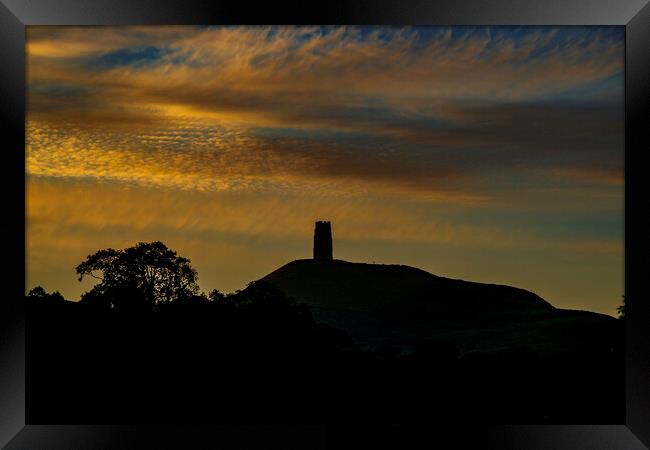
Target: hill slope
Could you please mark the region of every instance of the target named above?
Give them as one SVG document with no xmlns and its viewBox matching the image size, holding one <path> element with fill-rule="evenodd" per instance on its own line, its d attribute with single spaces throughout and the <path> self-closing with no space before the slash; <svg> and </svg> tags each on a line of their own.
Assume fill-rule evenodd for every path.
<svg viewBox="0 0 650 450">
<path fill-rule="evenodd" d="M 523 345 L 529 346 L 541 353 L 552 354 L 598 349 L 610 346 L 615 338 L 618 322 L 612 317 L 585 311 L 559 310 L 532 292 L 510 286 L 478 283 L 436 276 L 420 269 L 401 265 L 384 265 L 353 263 L 342 261 L 295 260 L 262 278 L 272 283 L 294 298 L 311 306 L 315 318 L 319 321 L 345 330 L 362 346 L 375 347 L 389 345 L 398 347 L 402 350 L 415 347 L 427 341 L 441 341 L 454 342 L 461 352 L 476 350 L 488 351 Z"/>
<path fill-rule="evenodd" d="M 374 311 L 389 310 L 393 312 L 436 313 L 440 314 L 486 312 L 502 313 L 516 311 L 547 311 L 555 308 L 532 292 L 504 285 L 484 284 L 436 276 L 420 269 L 402 265 L 392 265 L 353 263 L 340 260 L 324 261 L 305 259 L 291 262 L 262 278 L 277 285 L 289 295 L 313 306 L 343 308 L 356 311 Z"/>
</svg>

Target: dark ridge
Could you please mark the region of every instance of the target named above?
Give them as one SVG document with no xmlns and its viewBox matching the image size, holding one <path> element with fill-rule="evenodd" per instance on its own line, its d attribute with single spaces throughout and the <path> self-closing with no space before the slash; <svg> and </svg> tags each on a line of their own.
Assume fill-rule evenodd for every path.
<svg viewBox="0 0 650 450">
<path fill-rule="evenodd" d="M 486 284 L 436 276 L 423 270 L 404 265 L 394 265 L 355 263 L 339 260 L 326 261 L 305 259 L 292 261 L 262 278 L 275 284 L 289 295 L 312 306 L 342 308 L 359 311 L 370 311 L 389 310 L 394 312 L 436 314 L 464 313 L 468 314 L 549 311 L 556 309 L 551 304 L 532 292 L 506 285 Z"/>
</svg>

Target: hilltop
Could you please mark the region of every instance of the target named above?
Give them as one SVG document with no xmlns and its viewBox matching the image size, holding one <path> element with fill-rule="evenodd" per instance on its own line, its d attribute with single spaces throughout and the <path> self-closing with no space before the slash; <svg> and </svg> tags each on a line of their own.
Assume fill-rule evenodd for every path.
<svg viewBox="0 0 650 450">
<path fill-rule="evenodd" d="M 420 269 L 404 265 L 394 265 L 355 263 L 339 260 L 325 261 L 313 259 L 294 260 L 262 278 L 272 282 L 292 296 L 312 306 L 341 308 L 367 312 L 384 310 L 445 315 L 450 314 L 472 314 L 479 311 L 488 312 L 540 311 L 554 310 L 553 306 L 532 292 L 510 286 L 479 283 L 437 276 Z"/>
<path fill-rule="evenodd" d="M 403 351 L 427 341 L 453 342 L 461 351 L 489 351 L 524 346 L 532 348 L 541 353 L 554 354 L 589 349 L 599 349 L 610 342 L 617 325 L 615 318 L 597 313 L 559 309 L 532 292 L 512 286 L 480 283 L 437 276 L 420 269 L 404 265 L 394 265 L 355 263 L 339 260 L 300 259 L 291 262 L 261 278 L 274 284 L 288 295 L 309 305 L 318 321 L 346 330 L 362 347 L 393 346 Z"/>
</svg>

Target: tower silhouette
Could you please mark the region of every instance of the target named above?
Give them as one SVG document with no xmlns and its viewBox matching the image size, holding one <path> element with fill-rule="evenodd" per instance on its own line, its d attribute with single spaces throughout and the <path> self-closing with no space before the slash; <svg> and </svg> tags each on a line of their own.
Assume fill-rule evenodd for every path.
<svg viewBox="0 0 650 450">
<path fill-rule="evenodd" d="M 332 238 L 331 225 L 329 221 L 316 221 L 315 225 L 313 255 L 314 260 L 333 260 L 333 255 Z"/>
</svg>

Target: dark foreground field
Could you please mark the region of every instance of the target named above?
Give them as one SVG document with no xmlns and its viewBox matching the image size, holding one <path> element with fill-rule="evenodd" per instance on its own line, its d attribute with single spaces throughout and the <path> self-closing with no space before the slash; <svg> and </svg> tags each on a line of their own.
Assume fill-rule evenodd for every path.
<svg viewBox="0 0 650 450">
<path fill-rule="evenodd" d="M 274 283 L 259 282 L 248 287 L 238 298 L 220 302 L 197 301 L 163 305 L 158 311 L 112 311 L 81 303 L 27 299 L 27 422 L 32 423 L 264 423 L 401 424 L 440 421 L 498 423 L 622 423 L 624 419 L 624 388 L 622 326 L 619 320 L 578 312 L 565 312 L 543 305 L 534 311 L 481 315 L 430 316 L 405 312 L 389 315 L 357 310 L 347 313 L 344 308 L 311 307 L 292 301 Z"/>
</svg>

